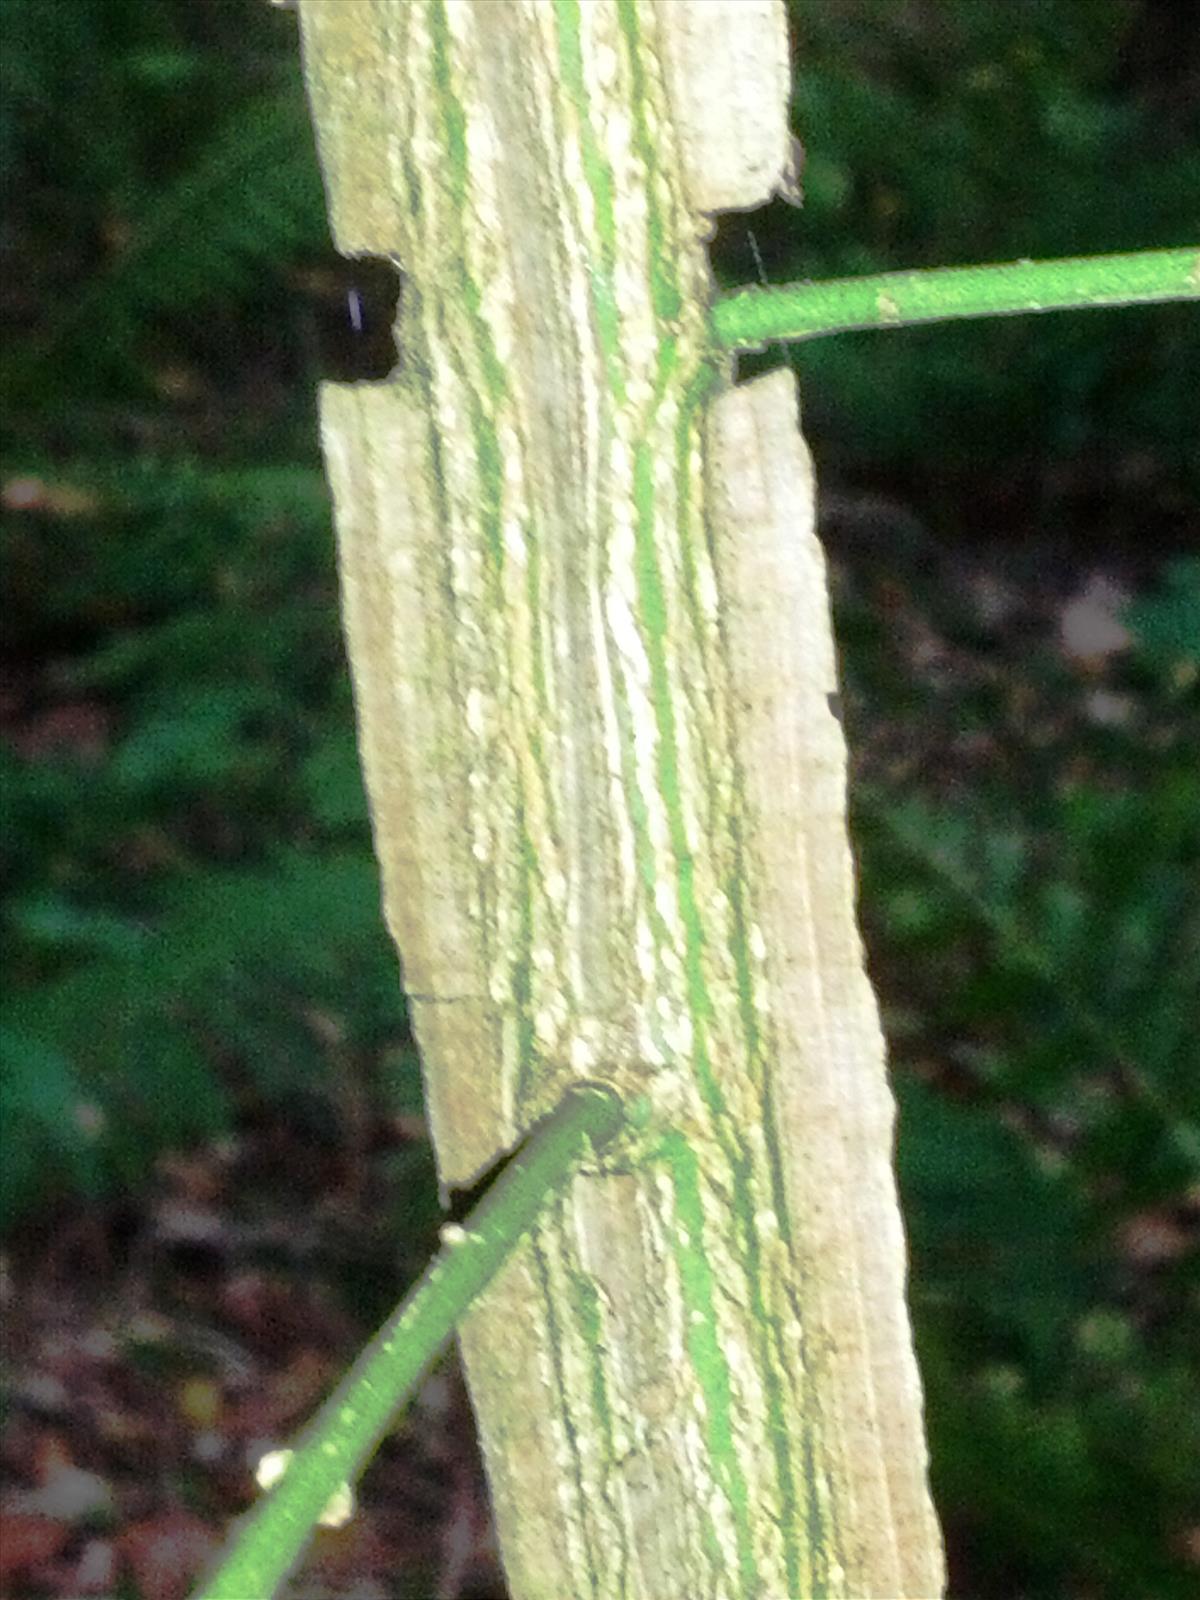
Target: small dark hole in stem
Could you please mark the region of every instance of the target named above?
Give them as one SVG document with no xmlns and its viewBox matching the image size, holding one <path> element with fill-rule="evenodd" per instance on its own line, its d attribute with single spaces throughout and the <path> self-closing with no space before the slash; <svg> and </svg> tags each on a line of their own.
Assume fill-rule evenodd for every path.
<svg viewBox="0 0 1200 1600">
<path fill-rule="evenodd" d="M 451 1189 L 445 1194 L 444 1204 L 447 1212 L 446 1221 L 460 1224 L 470 1214 L 525 1144 L 528 1134 L 483 1171 L 472 1187 L 461 1189 Z"/>
<path fill-rule="evenodd" d="M 797 242 L 801 234 L 800 213 L 794 203 L 778 197 L 767 204 L 749 211 L 723 213 L 715 218 L 715 227 L 707 248 L 716 292 L 725 293 L 754 286 L 781 285 L 807 276 Z M 739 353 L 734 357 L 734 380 L 737 384 L 794 362 L 794 356 L 784 345 L 776 343 L 762 350 Z"/>
<path fill-rule="evenodd" d="M 308 275 L 315 323 L 317 363 L 322 378 L 341 382 L 378 381 L 391 375 L 399 365 L 394 330 L 402 282 L 400 272 L 390 258 L 330 255 Z"/>
</svg>

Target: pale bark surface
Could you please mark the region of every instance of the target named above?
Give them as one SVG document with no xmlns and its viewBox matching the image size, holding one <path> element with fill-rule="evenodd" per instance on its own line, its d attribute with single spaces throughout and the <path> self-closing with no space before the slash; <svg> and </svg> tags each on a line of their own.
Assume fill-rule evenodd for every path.
<svg viewBox="0 0 1200 1600">
<path fill-rule="evenodd" d="M 940 1543 L 927 1494 L 919 1390 L 903 1298 L 904 1251 L 891 1168 L 892 1113 L 879 1026 L 854 921 L 842 733 L 827 701 L 837 678 L 809 471 L 786 375 L 735 390 L 710 364 L 706 336 L 708 210 L 757 204 L 787 179 L 786 38 L 774 0 L 504 0 L 303 0 L 306 67 L 339 249 L 393 256 L 404 271 L 397 371 L 384 385 L 327 386 L 321 399 L 363 755 L 389 920 L 403 959 L 442 1180 L 467 1184 L 580 1077 L 603 1077 L 649 1106 L 640 1130 L 615 1158 L 580 1176 L 469 1317 L 462 1338 L 510 1584 L 517 1600 L 934 1596 L 942 1591 Z"/>
</svg>

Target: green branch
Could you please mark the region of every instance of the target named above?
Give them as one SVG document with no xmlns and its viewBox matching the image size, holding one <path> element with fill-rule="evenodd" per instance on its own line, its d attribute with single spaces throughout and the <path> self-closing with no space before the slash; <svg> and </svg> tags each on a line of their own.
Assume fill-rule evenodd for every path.
<svg viewBox="0 0 1200 1600">
<path fill-rule="evenodd" d="M 195 1600 L 269 1600 L 302 1552 L 310 1533 L 337 1492 L 358 1475 L 468 1306 L 492 1278 L 533 1221 L 549 1192 L 560 1187 L 589 1142 L 595 1148 L 609 1141 L 624 1123 L 624 1107 L 616 1093 L 600 1087 L 582 1086 L 568 1091 L 554 1115 L 538 1126 L 464 1224 L 455 1231 L 416 1286 L 377 1333 L 305 1431 L 282 1478 L 239 1530 L 234 1549 Z"/>
<path fill-rule="evenodd" d="M 1200 298 L 1200 245 L 1169 250 L 892 273 L 771 288 L 748 288 L 721 297 L 712 308 L 711 323 L 717 345 L 730 350 L 755 350 L 770 341 L 798 340 L 851 330 L 895 327 L 940 320 Z"/>
</svg>

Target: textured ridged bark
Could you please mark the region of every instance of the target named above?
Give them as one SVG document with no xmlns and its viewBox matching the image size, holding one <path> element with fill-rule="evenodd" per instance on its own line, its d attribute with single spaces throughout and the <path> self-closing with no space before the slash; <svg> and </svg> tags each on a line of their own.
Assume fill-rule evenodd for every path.
<svg viewBox="0 0 1200 1600">
<path fill-rule="evenodd" d="M 575 1181 L 471 1313 L 461 1333 L 509 1581 L 518 1600 L 939 1595 L 941 1550 L 927 1493 L 919 1391 L 903 1299 L 904 1253 L 890 1163 L 892 1119 L 879 1026 L 854 922 L 842 735 L 828 701 L 836 676 L 809 471 L 785 374 L 734 390 L 708 339 L 707 212 L 759 203 L 788 179 L 786 35 L 776 0 L 303 0 L 306 67 L 338 248 L 394 257 L 404 271 L 396 374 L 384 384 L 325 387 L 321 404 L 362 748 L 390 925 L 401 952 L 443 1182 L 467 1184 L 579 1078 L 604 1078 L 653 1108 L 636 1135 Z"/>
</svg>

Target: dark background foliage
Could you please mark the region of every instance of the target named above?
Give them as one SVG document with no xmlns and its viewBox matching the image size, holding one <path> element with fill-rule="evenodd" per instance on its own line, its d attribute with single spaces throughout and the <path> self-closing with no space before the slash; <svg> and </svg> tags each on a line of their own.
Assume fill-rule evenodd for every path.
<svg viewBox="0 0 1200 1600">
<path fill-rule="evenodd" d="M 2 1581 L 13 1595 L 182 1595 L 217 1530 L 250 1499 L 250 1456 L 292 1428 L 429 1252 L 439 1215 L 416 1064 L 378 895 L 354 742 L 312 396 L 321 374 L 378 370 L 393 285 L 331 256 L 299 73 L 294 18 L 257 0 L 1 0 L 0 171 L 3 178 L 0 781 L 5 1007 L 0 1026 L 5 1315 Z M 959 1600 L 1167 1600 L 1195 1593 L 1200 1568 L 1198 1282 L 1200 1203 L 1200 582 L 1196 308 L 1168 306 L 839 337 L 791 352 L 818 467 L 842 661 L 865 932 L 893 1051 L 914 1312 L 927 1393 L 934 1482 Z M 1189 0 L 824 0 L 793 6 L 797 129 L 806 147 L 804 207 L 724 219 L 712 249 L 720 283 L 1189 243 L 1200 219 L 1200 14 Z M 447 1366 L 372 1469 L 352 1533 L 324 1536 L 297 1594 L 500 1594 L 466 1406 Z M 356 335 L 344 309 L 357 285 L 369 323 Z"/>
</svg>

